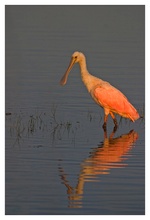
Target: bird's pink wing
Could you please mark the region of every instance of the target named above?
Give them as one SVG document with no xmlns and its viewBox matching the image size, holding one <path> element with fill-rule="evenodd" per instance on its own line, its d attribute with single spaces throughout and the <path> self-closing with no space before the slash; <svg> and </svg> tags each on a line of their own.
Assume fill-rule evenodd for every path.
<svg viewBox="0 0 150 220">
<path fill-rule="evenodd" d="M 107 111 L 116 113 L 124 117 L 129 118 L 133 121 L 137 120 L 140 117 L 137 111 L 124 95 L 123 93 L 122 93 L 117 89 L 109 84 L 104 84 L 99 86 L 98 86 L 93 90 L 92 95 L 96 102 L 102 106 L 106 111 L 107 108 Z"/>
<path fill-rule="evenodd" d="M 106 84 L 101 86 L 101 85 L 96 87 L 93 92 L 93 97 L 97 103 L 101 105 L 102 107 L 110 109 L 110 111 L 113 111 L 117 113 L 121 112 L 123 113 L 127 107 L 128 103 L 130 104 L 125 96 L 117 89 L 109 84 Z"/>
</svg>

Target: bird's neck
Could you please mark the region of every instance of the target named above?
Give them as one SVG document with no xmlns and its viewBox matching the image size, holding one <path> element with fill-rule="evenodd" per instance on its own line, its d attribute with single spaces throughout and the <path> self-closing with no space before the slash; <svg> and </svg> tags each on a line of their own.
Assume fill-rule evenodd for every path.
<svg viewBox="0 0 150 220">
<path fill-rule="evenodd" d="M 90 93 L 91 88 L 90 85 L 90 79 L 92 76 L 88 71 L 87 69 L 86 62 L 85 58 L 83 59 L 79 62 L 81 73 L 81 77 L 83 82 L 87 88 Z"/>
<path fill-rule="evenodd" d="M 84 57 L 83 59 L 79 61 L 79 64 L 81 72 L 87 71 L 86 61 Z"/>
</svg>

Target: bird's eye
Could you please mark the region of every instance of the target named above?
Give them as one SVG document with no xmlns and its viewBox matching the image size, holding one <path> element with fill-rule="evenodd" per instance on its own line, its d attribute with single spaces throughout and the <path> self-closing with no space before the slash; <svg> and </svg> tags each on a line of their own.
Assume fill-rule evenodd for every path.
<svg viewBox="0 0 150 220">
<path fill-rule="evenodd" d="M 75 56 L 75 59 L 77 59 L 77 56 Z"/>
</svg>

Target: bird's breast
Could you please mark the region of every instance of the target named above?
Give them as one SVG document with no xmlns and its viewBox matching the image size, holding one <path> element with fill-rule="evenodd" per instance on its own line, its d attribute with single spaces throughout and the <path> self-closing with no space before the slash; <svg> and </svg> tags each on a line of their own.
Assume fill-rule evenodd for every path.
<svg viewBox="0 0 150 220">
<path fill-rule="evenodd" d="M 99 86 L 105 83 L 106 83 L 106 82 L 96 77 L 91 75 L 92 74 L 88 74 L 85 76 L 86 75 L 82 75 L 82 80 L 87 89 L 89 93 L 92 93 L 93 90 L 99 85 Z"/>
</svg>

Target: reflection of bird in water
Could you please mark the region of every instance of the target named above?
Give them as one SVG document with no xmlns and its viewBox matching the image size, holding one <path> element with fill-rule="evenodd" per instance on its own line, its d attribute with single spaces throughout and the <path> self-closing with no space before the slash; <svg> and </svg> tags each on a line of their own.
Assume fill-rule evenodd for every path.
<svg viewBox="0 0 150 220">
<path fill-rule="evenodd" d="M 116 138 L 113 138 L 115 132 L 113 131 L 108 139 L 106 132 L 104 132 L 104 141 L 96 148 L 91 152 L 90 151 L 90 156 L 81 163 L 81 169 L 76 187 L 71 187 L 66 177 L 67 176 L 64 172 L 63 168 L 60 165 L 59 169 L 62 182 L 66 187 L 69 201 L 69 207 L 73 207 L 75 208 L 82 207 L 82 200 L 84 189 L 84 183 L 87 182 L 96 181 L 96 176 L 101 174 L 109 174 L 111 168 L 119 168 L 127 166 L 128 165 L 123 163 L 123 161 L 127 159 L 129 150 L 132 148 L 133 144 L 138 138 L 138 133 L 133 130 L 132 130 L 128 133 L 120 136 Z"/>
<path fill-rule="evenodd" d="M 103 128 L 106 129 L 106 125 L 108 117 L 109 113 L 110 114 L 114 122 L 115 127 L 116 129 L 118 125 L 114 113 L 116 113 L 122 116 L 123 117 L 128 118 L 132 121 L 138 120 L 139 116 L 139 115 L 137 111 L 128 100 L 124 95 L 124 94 L 114 87 L 107 82 L 100 79 L 90 74 L 87 69 L 86 64 L 86 59 L 83 53 L 79 52 L 74 52 L 69 66 L 66 72 L 60 81 L 61 85 L 65 85 L 67 81 L 68 76 L 71 69 L 75 63 L 79 62 L 80 67 L 81 71 L 81 77 L 83 82 L 87 88 L 88 91 L 97 104 L 104 108 L 104 115 L 105 113 Z"/>
</svg>

